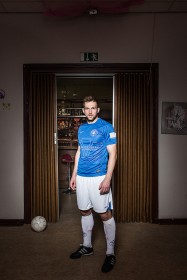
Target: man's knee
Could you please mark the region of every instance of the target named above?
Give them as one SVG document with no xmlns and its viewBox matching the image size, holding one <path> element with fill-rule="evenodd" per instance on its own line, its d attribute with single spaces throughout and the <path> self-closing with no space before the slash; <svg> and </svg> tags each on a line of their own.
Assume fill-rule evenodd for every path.
<svg viewBox="0 0 187 280">
<path fill-rule="evenodd" d="M 100 213 L 100 218 L 101 216 L 102 221 L 106 221 L 112 218 L 112 214 L 111 210 L 108 210 L 108 211 L 104 213 Z"/>
<path fill-rule="evenodd" d="M 89 216 L 92 212 L 92 210 L 90 209 L 88 210 L 80 210 L 81 215 L 84 216 Z"/>
</svg>

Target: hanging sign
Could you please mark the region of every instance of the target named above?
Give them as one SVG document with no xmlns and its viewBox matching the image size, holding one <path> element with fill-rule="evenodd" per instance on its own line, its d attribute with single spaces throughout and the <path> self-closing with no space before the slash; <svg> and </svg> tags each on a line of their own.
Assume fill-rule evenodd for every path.
<svg viewBox="0 0 187 280">
<path fill-rule="evenodd" d="M 82 52 L 81 55 L 81 62 L 97 62 L 98 60 L 98 52 Z"/>
</svg>

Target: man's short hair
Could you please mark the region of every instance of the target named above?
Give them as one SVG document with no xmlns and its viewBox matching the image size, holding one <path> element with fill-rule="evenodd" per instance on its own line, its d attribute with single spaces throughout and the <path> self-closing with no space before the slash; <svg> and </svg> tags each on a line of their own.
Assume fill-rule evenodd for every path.
<svg viewBox="0 0 187 280">
<path fill-rule="evenodd" d="M 92 96 L 86 96 L 85 98 L 84 96 L 83 103 L 83 108 L 85 106 L 85 102 L 92 102 L 92 101 L 97 103 L 97 107 L 99 107 L 99 104 L 98 99 Z"/>
</svg>

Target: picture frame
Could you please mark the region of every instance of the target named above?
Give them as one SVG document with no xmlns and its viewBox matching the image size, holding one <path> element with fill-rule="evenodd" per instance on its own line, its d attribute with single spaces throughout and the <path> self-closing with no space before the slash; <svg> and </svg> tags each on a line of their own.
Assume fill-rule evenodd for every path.
<svg viewBox="0 0 187 280">
<path fill-rule="evenodd" d="M 187 133 L 187 102 L 162 102 L 162 109 L 161 128 L 161 133 L 164 134 L 169 134 L 186 135 Z"/>
</svg>

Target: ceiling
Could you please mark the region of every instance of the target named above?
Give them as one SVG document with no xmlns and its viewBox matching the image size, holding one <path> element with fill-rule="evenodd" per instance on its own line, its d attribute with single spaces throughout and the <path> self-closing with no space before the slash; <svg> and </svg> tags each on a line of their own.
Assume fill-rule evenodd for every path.
<svg viewBox="0 0 187 280">
<path fill-rule="evenodd" d="M 113 97 L 113 78 L 112 76 L 108 77 L 99 76 L 75 77 L 66 77 L 58 76 L 57 79 L 57 98 L 60 100 L 73 100 L 82 101 L 83 97 L 87 95 L 92 95 L 96 97 L 101 100 L 105 100 L 106 104 L 109 100 L 111 101 Z"/>
<path fill-rule="evenodd" d="M 0 13 L 40 13 L 42 14 L 48 12 L 47 15 L 64 16 L 79 16 L 86 13 L 90 15 L 102 13 L 108 14 L 129 13 L 164 13 L 187 12 L 187 0 L 119 0 L 75 0 L 77 1 L 69 0 L 30 0 L 4 0 L 0 2 Z M 94 8 L 93 13 L 90 13 L 90 8 Z M 53 12 L 56 11 L 56 13 Z"/>
</svg>

